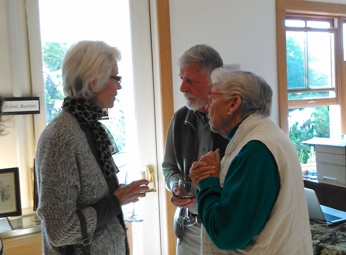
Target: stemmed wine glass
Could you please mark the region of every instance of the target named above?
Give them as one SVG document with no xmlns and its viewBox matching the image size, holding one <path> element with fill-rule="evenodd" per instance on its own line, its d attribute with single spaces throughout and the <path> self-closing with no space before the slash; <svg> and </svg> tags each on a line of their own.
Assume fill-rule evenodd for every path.
<svg viewBox="0 0 346 255">
<path fill-rule="evenodd" d="M 141 179 L 145 179 L 145 172 L 146 171 L 128 170 L 125 177 L 125 184 L 129 184 L 134 181 L 137 180 Z M 135 210 L 136 209 L 135 202 L 132 202 L 132 207 L 130 216 L 125 218 L 124 221 L 127 222 L 141 222 L 144 220 L 140 218 L 139 218 L 138 214 L 137 216 Z"/>
<path fill-rule="evenodd" d="M 191 180 L 179 180 L 178 186 L 181 194 L 178 196 L 184 199 L 188 198 L 192 198 L 196 197 L 196 188 Z M 185 213 L 181 215 L 177 221 L 185 226 L 190 226 L 194 225 L 197 221 L 196 217 L 192 216 L 188 209 L 189 208 L 181 208 Z"/>
</svg>

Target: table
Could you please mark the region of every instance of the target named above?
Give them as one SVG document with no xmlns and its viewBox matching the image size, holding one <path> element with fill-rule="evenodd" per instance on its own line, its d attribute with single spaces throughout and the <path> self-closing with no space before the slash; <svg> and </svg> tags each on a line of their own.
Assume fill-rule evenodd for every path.
<svg viewBox="0 0 346 255">
<path fill-rule="evenodd" d="M 328 226 L 325 224 L 319 224 L 315 222 L 311 221 L 311 227 L 312 239 L 313 243 L 314 255 L 325 255 L 329 254 L 336 255 L 346 255 L 346 222 L 334 225 Z M 346 188 L 336 186 L 309 180 L 304 180 L 304 186 L 308 188 L 314 189 L 319 200 L 321 204 L 335 208 L 341 210 L 346 211 Z"/>
<path fill-rule="evenodd" d="M 40 221 L 35 212 L 30 208 L 28 209 L 22 209 L 23 215 L 14 217 L 2 218 L 0 220 L 0 236 L 3 240 L 4 246 L 4 250 L 6 255 L 42 255 L 41 226 Z"/>
<path fill-rule="evenodd" d="M 346 255 L 346 222 L 328 226 L 328 225 L 324 224 L 320 224 L 315 222 L 311 222 L 310 230 L 311 229 L 314 254 L 315 255 Z"/>
</svg>

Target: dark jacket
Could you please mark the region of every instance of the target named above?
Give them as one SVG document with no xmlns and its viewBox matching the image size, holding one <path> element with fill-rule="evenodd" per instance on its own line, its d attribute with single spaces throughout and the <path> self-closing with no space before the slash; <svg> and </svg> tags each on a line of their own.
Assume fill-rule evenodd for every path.
<svg viewBox="0 0 346 255">
<path fill-rule="evenodd" d="M 197 121 L 198 117 L 194 111 L 184 106 L 175 113 L 171 121 L 169 130 L 167 134 L 166 145 L 166 150 L 163 164 L 162 165 L 167 185 L 169 188 L 170 178 L 176 174 L 188 175 L 193 162 L 197 160 L 198 148 Z M 211 132 L 213 140 L 213 150 L 219 147 L 221 159 L 223 156 L 227 145 L 229 141 L 217 133 Z"/>
</svg>

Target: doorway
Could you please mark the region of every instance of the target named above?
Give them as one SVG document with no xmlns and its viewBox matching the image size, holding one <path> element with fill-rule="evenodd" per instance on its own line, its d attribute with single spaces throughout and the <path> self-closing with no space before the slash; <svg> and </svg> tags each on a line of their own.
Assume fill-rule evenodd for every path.
<svg viewBox="0 0 346 255">
<path fill-rule="evenodd" d="M 153 166 L 156 174 L 158 164 L 156 142 L 154 95 L 151 45 L 149 1 L 143 1 L 107 0 L 92 1 L 78 0 L 57 0 L 53 1 L 39 0 L 39 6 L 41 44 L 43 59 L 43 69 L 45 88 L 46 105 L 45 124 L 58 114 L 64 96 L 61 89 L 61 77 L 59 65 L 54 66 L 55 62 L 50 62 L 52 56 L 59 56 L 63 58 L 65 51 L 75 42 L 82 40 L 101 40 L 119 49 L 122 54 L 122 60 L 118 63 L 119 73 L 123 78 L 122 88 L 119 92 L 118 98 L 114 108 L 109 110 L 108 119 L 103 120 L 105 125 L 109 127 L 119 147 L 119 152 L 114 159 L 120 170 L 119 178 L 123 183 L 127 172 L 146 169 L 148 165 Z M 133 244 L 132 250 L 134 255 L 149 254 L 161 254 L 159 199 L 158 192 L 151 192 L 136 205 L 136 213 L 144 220 L 140 222 L 127 223 L 131 229 Z M 126 215 L 131 210 L 128 206 L 123 208 Z"/>
</svg>

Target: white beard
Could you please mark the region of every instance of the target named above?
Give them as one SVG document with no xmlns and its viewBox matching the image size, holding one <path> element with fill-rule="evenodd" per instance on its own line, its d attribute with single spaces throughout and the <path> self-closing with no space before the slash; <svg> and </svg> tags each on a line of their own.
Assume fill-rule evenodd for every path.
<svg viewBox="0 0 346 255">
<path fill-rule="evenodd" d="M 198 100 L 195 97 L 195 101 L 190 101 L 185 95 L 185 101 L 186 107 L 190 110 L 198 110 L 205 107 L 205 102 L 202 102 Z"/>
</svg>

